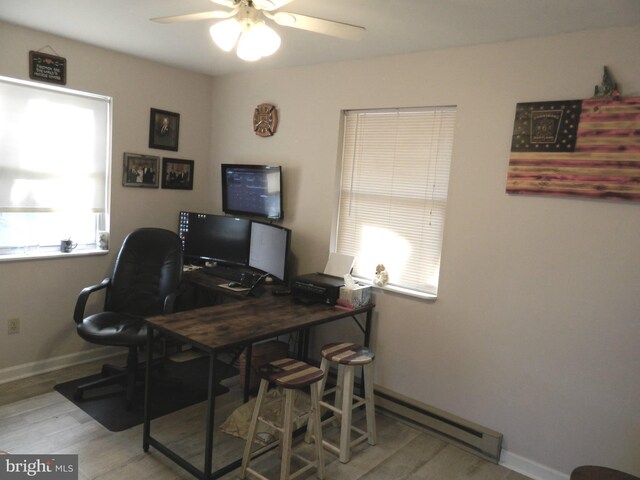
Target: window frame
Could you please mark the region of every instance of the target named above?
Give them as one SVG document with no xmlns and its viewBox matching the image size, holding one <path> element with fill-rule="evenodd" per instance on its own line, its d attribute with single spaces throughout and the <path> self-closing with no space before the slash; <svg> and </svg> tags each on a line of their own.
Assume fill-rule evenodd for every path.
<svg viewBox="0 0 640 480">
<path fill-rule="evenodd" d="M 62 94 L 61 98 L 65 96 L 78 97 L 103 103 L 106 116 L 102 117 L 104 124 L 104 210 L 92 212 L 95 223 L 95 238 L 93 242 L 85 242 L 80 244 L 70 252 L 62 252 L 59 244 L 43 245 L 31 244 L 0 247 L 0 262 L 97 255 L 105 255 L 109 253 L 109 248 L 101 249 L 98 245 L 98 232 L 103 231 L 110 232 L 112 148 L 113 98 L 110 96 L 81 91 L 60 86 L 44 84 L 37 82 L 4 76 L 0 76 L 0 82 L 7 84 L 47 92 Z M 48 214 L 59 215 L 64 213 L 62 212 L 23 208 L 13 210 L 10 206 L 4 213 L 23 213 Z M 99 157 L 95 157 L 102 166 L 102 152 Z"/>
<path fill-rule="evenodd" d="M 447 161 L 446 188 L 444 203 L 442 210 L 443 214 L 441 232 L 438 248 L 438 261 L 435 291 L 429 292 L 401 284 L 388 284 L 384 286 L 376 286 L 373 282 L 373 272 L 370 278 L 363 275 L 353 274 L 354 279 L 359 283 L 372 286 L 375 290 L 384 293 L 393 293 L 428 301 L 433 301 L 437 299 L 440 280 L 440 271 L 444 238 L 444 224 L 446 217 L 446 211 L 449 200 L 449 187 L 453 157 L 456 118 L 457 110 L 456 105 L 397 108 L 386 108 L 345 110 L 341 111 L 340 140 L 335 180 L 335 205 L 331 238 L 331 252 L 353 254 L 353 252 L 340 251 L 338 244 L 340 227 L 341 203 L 343 196 L 343 180 L 344 176 L 347 121 L 348 115 L 363 113 L 390 113 L 399 112 L 404 113 L 443 110 L 453 112 L 453 119 L 451 123 L 451 138 L 448 147 L 450 155 Z M 430 200 L 435 203 L 435 197 Z"/>
</svg>

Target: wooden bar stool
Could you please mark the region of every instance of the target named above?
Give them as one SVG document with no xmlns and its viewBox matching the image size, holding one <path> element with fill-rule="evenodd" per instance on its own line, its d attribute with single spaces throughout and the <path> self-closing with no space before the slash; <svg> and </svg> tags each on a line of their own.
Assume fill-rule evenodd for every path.
<svg viewBox="0 0 640 480">
<path fill-rule="evenodd" d="M 314 429 L 316 441 L 315 460 L 311 461 L 298 455 L 292 454 L 293 426 L 293 415 L 294 391 L 311 385 L 311 408 L 308 414 L 310 419 L 314 419 L 315 425 L 320 425 L 320 415 L 318 391 L 315 384 L 321 382 L 324 377 L 323 371 L 304 362 L 288 358 L 270 362 L 258 369 L 261 379 L 258 393 L 247 437 L 240 473 L 240 478 L 245 480 L 247 473 L 262 480 L 268 479 L 249 466 L 252 459 L 278 446 L 281 448 L 281 459 L 280 480 L 293 479 L 311 468 L 316 467 L 319 479 L 324 479 L 324 460 L 322 444 L 322 432 L 320 426 Z M 260 412 L 264 398 L 270 383 L 284 388 L 284 412 L 281 426 L 272 421 L 260 416 Z M 259 421 L 277 430 L 280 434 L 280 439 L 253 452 L 251 450 L 255 441 Z M 292 455 L 304 462 L 305 466 L 290 475 L 290 465 Z"/>
<path fill-rule="evenodd" d="M 323 346 L 321 350 L 322 359 L 320 367 L 324 374 L 322 381 L 318 384 L 318 393 L 320 406 L 329 410 L 333 413 L 321 423 L 322 425 L 335 420 L 340 421 L 340 440 L 337 446 L 325 440 L 321 441 L 324 447 L 338 455 L 340 462 L 345 463 L 349 461 L 351 448 L 367 440 L 370 445 L 376 445 L 375 411 L 373 393 L 373 367 L 374 353 L 367 348 L 353 343 L 331 343 Z M 352 410 L 365 404 L 367 431 L 363 431 L 352 425 Z M 364 369 L 364 378 L 365 396 L 362 398 L 354 394 L 355 369 L 361 365 Z M 325 390 L 326 381 L 330 362 L 338 365 L 338 375 L 336 387 Z M 315 435 L 315 418 L 309 418 L 305 440 L 309 443 Z M 335 392 L 334 405 L 324 401 L 324 397 Z M 351 436 L 352 429 L 361 436 L 352 441 Z"/>
</svg>

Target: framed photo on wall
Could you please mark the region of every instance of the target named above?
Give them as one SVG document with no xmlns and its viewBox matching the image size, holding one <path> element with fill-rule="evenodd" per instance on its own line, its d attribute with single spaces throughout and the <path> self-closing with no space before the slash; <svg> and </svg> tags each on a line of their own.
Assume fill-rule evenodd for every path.
<svg viewBox="0 0 640 480">
<path fill-rule="evenodd" d="M 131 153 L 124 153 L 123 178 L 123 186 L 134 187 L 158 188 L 159 184 L 159 163 L 160 157 L 154 156 Z"/>
<path fill-rule="evenodd" d="M 162 188 L 171 189 L 180 189 L 191 190 L 193 189 L 194 167 L 194 160 L 186 160 L 164 157 L 162 163 Z"/>
<path fill-rule="evenodd" d="M 159 109 L 151 108 L 150 112 L 149 145 L 150 148 L 167 150 L 178 151 L 180 114 Z"/>
</svg>

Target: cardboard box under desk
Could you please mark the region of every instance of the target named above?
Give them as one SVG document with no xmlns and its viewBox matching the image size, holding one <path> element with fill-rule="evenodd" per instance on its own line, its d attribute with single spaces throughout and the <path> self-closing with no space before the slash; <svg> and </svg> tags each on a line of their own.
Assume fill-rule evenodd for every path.
<svg viewBox="0 0 640 480">
<path fill-rule="evenodd" d="M 251 363 L 252 370 L 250 376 L 250 389 L 254 390 L 258 388 L 260 382 L 260 378 L 255 371 L 256 368 L 272 361 L 280 359 L 288 356 L 288 344 L 284 342 L 274 340 L 253 345 Z M 244 386 L 245 379 L 246 349 L 240 356 L 239 360 L 240 380 L 240 387 Z"/>
</svg>

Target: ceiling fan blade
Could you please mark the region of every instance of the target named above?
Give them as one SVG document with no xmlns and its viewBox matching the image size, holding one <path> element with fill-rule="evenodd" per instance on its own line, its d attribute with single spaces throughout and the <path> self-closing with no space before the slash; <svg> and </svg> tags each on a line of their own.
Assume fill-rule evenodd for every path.
<svg viewBox="0 0 640 480">
<path fill-rule="evenodd" d="M 213 3 L 230 8 L 234 8 L 236 7 L 238 2 L 234 0 L 211 0 Z"/>
<path fill-rule="evenodd" d="M 255 7 L 261 10 L 272 11 L 278 9 L 294 0 L 252 0 Z"/>
<path fill-rule="evenodd" d="M 308 16 L 293 13 L 283 12 L 278 12 L 271 14 L 264 12 L 266 17 L 270 18 L 280 25 L 296 28 L 309 31 L 336 37 L 353 40 L 360 40 L 366 30 L 364 27 Z"/>
<path fill-rule="evenodd" d="M 151 21 L 159 23 L 170 23 L 194 21 L 213 19 L 220 19 L 229 18 L 235 15 L 239 10 L 235 9 L 228 12 L 219 10 L 182 15 L 162 17 L 152 18 Z"/>
</svg>

